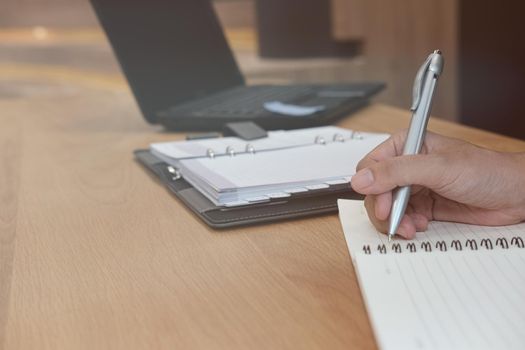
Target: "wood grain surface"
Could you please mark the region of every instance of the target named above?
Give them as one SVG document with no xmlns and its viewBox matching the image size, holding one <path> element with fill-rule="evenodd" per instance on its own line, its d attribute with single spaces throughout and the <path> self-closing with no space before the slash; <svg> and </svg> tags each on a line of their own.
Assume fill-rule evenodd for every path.
<svg viewBox="0 0 525 350">
<path fill-rule="evenodd" d="M 332 215 L 215 232 L 203 224 L 133 160 L 132 151 L 155 141 L 166 141 L 183 137 L 144 123 L 127 89 L 104 91 L 86 88 L 78 93 L 58 89 L 54 96 L 35 96 L 0 100 L 0 243 L 0 348 L 14 349 L 324 349 L 375 348 L 375 343 L 337 216 Z M 408 124 L 408 112 L 376 104 L 341 122 L 343 126 L 360 130 L 392 132 Z M 441 121 L 434 120 L 430 129 L 497 149 L 513 151 L 525 150 L 523 142 Z"/>
</svg>

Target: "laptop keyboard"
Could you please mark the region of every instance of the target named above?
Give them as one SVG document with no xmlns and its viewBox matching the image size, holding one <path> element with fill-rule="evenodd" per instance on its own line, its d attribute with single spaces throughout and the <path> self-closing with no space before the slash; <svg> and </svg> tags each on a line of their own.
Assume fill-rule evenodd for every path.
<svg viewBox="0 0 525 350">
<path fill-rule="evenodd" d="M 208 116 L 234 118 L 236 117 L 243 118 L 248 116 L 251 118 L 268 114 L 263 105 L 265 102 L 276 101 L 304 106 L 313 106 L 322 105 L 329 108 L 339 104 L 348 98 L 348 96 L 330 97 L 323 96 L 318 94 L 319 88 L 314 86 L 243 86 L 221 92 L 193 102 L 186 103 L 173 109 L 179 112 L 183 110 L 191 111 L 191 114 L 197 116 Z"/>
</svg>

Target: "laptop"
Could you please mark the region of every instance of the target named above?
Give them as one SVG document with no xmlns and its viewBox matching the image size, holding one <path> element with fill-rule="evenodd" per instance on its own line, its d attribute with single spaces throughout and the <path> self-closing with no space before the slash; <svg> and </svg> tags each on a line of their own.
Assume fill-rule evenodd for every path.
<svg viewBox="0 0 525 350">
<path fill-rule="evenodd" d="M 326 124 L 367 104 L 370 97 L 383 89 L 384 83 L 374 82 L 327 85 L 247 85 L 229 46 L 210 0 L 90 0 L 111 44 L 145 119 L 150 123 L 161 124 L 169 130 L 221 130 L 226 123 L 234 122 L 251 121 L 268 130 L 300 128 Z M 300 114 L 289 113 L 290 108 L 295 112 L 299 108 Z M 268 108 L 268 103 L 279 108 Z"/>
</svg>

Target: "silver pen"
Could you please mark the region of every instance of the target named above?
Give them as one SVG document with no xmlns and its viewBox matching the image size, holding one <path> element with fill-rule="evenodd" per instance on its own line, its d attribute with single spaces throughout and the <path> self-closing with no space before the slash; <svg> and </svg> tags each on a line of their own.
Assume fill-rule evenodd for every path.
<svg viewBox="0 0 525 350">
<path fill-rule="evenodd" d="M 413 113 L 403 151 L 403 155 L 411 155 L 419 153 L 423 143 L 430 114 L 432 102 L 438 79 L 443 70 L 444 62 L 441 51 L 435 50 L 426 60 L 420 68 L 416 76 L 413 89 L 413 102 L 410 109 Z M 388 232 L 388 238 L 390 242 L 397 231 L 401 221 L 405 213 L 410 194 L 410 186 L 406 186 L 398 188 L 394 193 Z"/>
</svg>

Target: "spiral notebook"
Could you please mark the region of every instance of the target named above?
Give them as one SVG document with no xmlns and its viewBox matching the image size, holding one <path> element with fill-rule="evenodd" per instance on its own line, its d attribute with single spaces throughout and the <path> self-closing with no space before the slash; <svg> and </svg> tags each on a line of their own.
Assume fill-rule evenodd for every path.
<svg viewBox="0 0 525 350">
<path fill-rule="evenodd" d="M 383 349 L 525 349 L 525 223 L 500 227 L 488 227 L 442 222 L 432 222 L 426 232 L 417 234 L 414 240 L 395 239 L 391 244 L 385 235 L 378 233 L 370 223 L 362 201 L 338 200 L 339 214 L 348 248 L 357 273 L 362 293 L 378 344 Z"/>
</svg>

